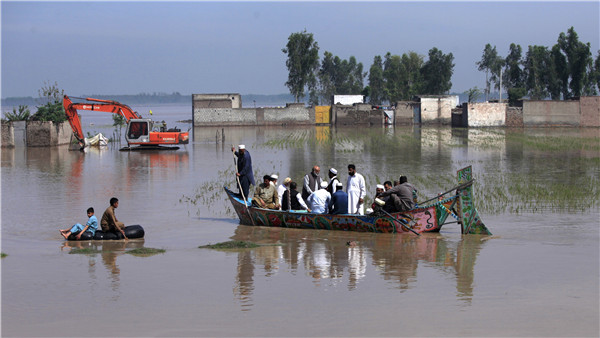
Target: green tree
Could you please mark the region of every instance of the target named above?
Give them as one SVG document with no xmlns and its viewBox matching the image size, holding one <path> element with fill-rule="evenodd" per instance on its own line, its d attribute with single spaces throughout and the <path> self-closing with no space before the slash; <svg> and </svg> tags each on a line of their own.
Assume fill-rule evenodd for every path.
<svg viewBox="0 0 600 338">
<path fill-rule="evenodd" d="M 320 97 L 322 103 L 330 101 L 332 97 L 335 93 L 335 88 L 334 79 L 335 73 L 334 58 L 331 52 L 325 51 L 323 59 L 318 73 Z"/>
<path fill-rule="evenodd" d="M 407 54 L 403 54 L 401 60 L 401 69 L 402 71 L 400 75 L 401 85 L 401 98 L 404 100 L 409 100 L 414 96 L 421 93 L 423 85 L 422 69 L 424 62 L 424 57 L 414 52 L 410 52 Z"/>
<path fill-rule="evenodd" d="M 600 90 L 600 49 L 597 53 L 597 56 L 594 63 L 594 68 L 595 72 L 594 72 L 597 89 Z"/>
<path fill-rule="evenodd" d="M 481 90 L 477 87 L 473 87 L 475 88 L 471 88 L 463 93 L 468 95 L 468 102 L 471 103 L 477 101 L 481 96 Z"/>
<path fill-rule="evenodd" d="M 369 98 L 369 103 L 376 105 L 382 104 L 385 99 L 385 83 L 383 75 L 383 61 L 380 55 L 375 56 L 372 64 L 369 70 L 369 79 L 368 77 L 370 91 L 368 96 Z"/>
<path fill-rule="evenodd" d="M 38 92 L 40 97 L 41 102 L 43 105 L 39 107 L 36 112 L 31 118 L 32 120 L 43 121 L 50 121 L 58 123 L 66 121 L 66 116 L 62 102 L 64 94 L 64 90 L 59 89 L 58 85 L 56 82 L 52 84 L 47 80 Z"/>
<path fill-rule="evenodd" d="M 529 95 L 532 99 L 539 100 L 548 97 L 548 74 L 547 70 L 551 68 L 551 63 L 550 54 L 546 46 L 529 46 L 526 56 L 524 68 L 526 81 L 526 88 Z"/>
<path fill-rule="evenodd" d="M 512 88 L 508 89 L 508 101 L 510 106 L 515 106 L 519 100 L 520 100 L 525 96 L 527 95 L 527 91 L 525 88 L 521 87 L 515 87 L 517 88 Z"/>
<path fill-rule="evenodd" d="M 569 97 L 568 82 L 568 76 L 567 61 L 565 57 L 562 53 L 558 45 L 554 45 L 550 52 L 550 62 L 551 66 L 548 70 L 548 89 L 550 96 L 553 100 L 559 100 Z"/>
<path fill-rule="evenodd" d="M 568 85 L 569 91 L 567 98 L 580 96 L 590 91 L 590 72 L 593 60 L 592 57 L 590 43 L 585 44 L 579 41 L 578 36 L 573 27 L 571 27 L 566 34 L 562 32 L 559 36 L 557 44 L 566 57 L 569 83 Z"/>
<path fill-rule="evenodd" d="M 401 85 L 402 61 L 401 57 L 397 55 L 393 55 L 389 52 L 384 56 L 384 60 L 383 67 L 384 65 L 383 75 L 385 82 L 385 97 L 387 101 L 391 104 L 394 102 L 401 100 L 402 96 L 401 89 Z"/>
<path fill-rule="evenodd" d="M 320 96 L 322 100 L 329 99 L 332 95 L 337 94 L 343 95 L 350 94 L 360 94 L 363 89 L 363 80 L 366 74 L 363 74 L 363 67 L 362 63 L 357 63 L 356 59 L 353 55 L 347 60 L 343 60 L 337 56 L 333 56 L 331 52 L 325 52 L 318 74 Z"/>
<path fill-rule="evenodd" d="M 505 71 L 503 75 L 503 86 L 507 91 L 512 88 L 524 88 L 523 71 L 521 67 L 522 61 L 522 47 L 513 43 L 512 42 L 509 48 L 509 53 L 505 60 Z"/>
<path fill-rule="evenodd" d="M 439 95 L 448 93 L 452 86 L 451 78 L 453 73 L 454 67 L 453 60 L 454 58 L 452 53 L 445 55 L 435 47 L 429 50 L 429 58 L 422 68 L 423 87 L 422 89 L 424 94 L 428 94 Z"/>
<path fill-rule="evenodd" d="M 303 32 L 293 33 L 289 36 L 287 46 L 281 50 L 288 56 L 286 63 L 287 68 L 289 73 L 286 85 L 289 89 L 291 94 L 295 96 L 296 103 L 305 96 L 305 89 L 307 86 L 309 91 L 314 97 L 310 99 L 316 98 L 316 88 L 317 84 L 316 75 L 319 65 L 319 48 L 317 43 L 314 39 L 312 33 L 307 33 L 305 29 Z"/>
<path fill-rule="evenodd" d="M 385 83 L 385 98 L 390 104 L 400 100 L 407 100 L 418 94 L 421 89 L 423 83 L 421 73 L 421 69 L 423 65 L 423 57 L 414 52 L 405 53 L 402 56 L 394 55 L 388 52 L 385 56 L 383 64 L 383 76 Z"/>
<path fill-rule="evenodd" d="M 488 100 L 492 83 L 495 84 L 495 88 L 499 89 L 499 78 L 501 70 L 504 64 L 504 60 L 500 57 L 499 58 L 495 45 L 493 48 L 490 44 L 486 44 L 482 57 L 480 61 L 476 63 L 479 71 L 486 71 L 486 86 L 485 91 L 486 97 L 486 101 Z"/>
<path fill-rule="evenodd" d="M 19 105 L 18 110 L 17 112 L 17 108 L 13 108 L 13 112 L 11 113 L 9 112 L 5 113 L 5 120 L 8 121 L 25 121 L 29 119 L 30 115 L 30 111 L 27 105 Z"/>
</svg>

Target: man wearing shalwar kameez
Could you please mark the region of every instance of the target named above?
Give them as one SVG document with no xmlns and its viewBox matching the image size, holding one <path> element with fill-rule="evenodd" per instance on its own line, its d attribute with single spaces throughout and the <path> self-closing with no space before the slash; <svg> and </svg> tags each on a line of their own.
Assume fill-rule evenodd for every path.
<svg viewBox="0 0 600 338">
<path fill-rule="evenodd" d="M 251 157 L 249 152 L 245 149 L 245 145 L 242 144 L 238 146 L 239 151 L 235 151 L 235 149 L 233 146 L 231 149 L 235 156 L 238 158 L 237 163 L 237 175 L 239 179 L 239 185 L 241 185 L 240 194 L 243 193 L 243 197 L 248 200 L 249 198 L 249 189 L 250 185 L 255 185 L 254 177 L 253 175 Z"/>
<path fill-rule="evenodd" d="M 364 177 L 361 174 L 357 173 L 354 165 L 350 164 L 348 167 L 348 178 L 346 186 L 346 191 L 348 195 L 348 214 L 357 214 L 364 215 L 364 198 L 366 194 L 365 181 Z"/>
</svg>

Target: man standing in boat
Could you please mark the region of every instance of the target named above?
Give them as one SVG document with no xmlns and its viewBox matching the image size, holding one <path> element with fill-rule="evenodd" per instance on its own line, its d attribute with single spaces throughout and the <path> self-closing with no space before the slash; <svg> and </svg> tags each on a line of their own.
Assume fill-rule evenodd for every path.
<svg viewBox="0 0 600 338">
<path fill-rule="evenodd" d="M 232 146 L 231 150 L 238 159 L 237 162 L 237 171 L 236 175 L 239 179 L 239 185 L 241 185 L 241 191 L 238 193 L 243 195 L 244 198 L 249 199 L 249 188 L 251 184 L 255 185 L 252 167 L 252 163 L 250 153 L 246 149 L 244 144 L 240 144 L 238 148 L 240 150 L 235 152 L 235 147 Z"/>
<path fill-rule="evenodd" d="M 315 191 L 319 190 L 322 180 L 319 175 L 320 171 L 320 167 L 315 165 L 312 170 L 309 174 L 305 175 L 303 182 L 302 197 L 305 201 Z"/>
<path fill-rule="evenodd" d="M 337 177 L 337 170 L 334 168 L 330 168 L 328 173 L 330 180 L 327 189 L 327 190 L 332 196 L 337 190 L 337 186 L 339 182 L 338 178 Z"/>
<path fill-rule="evenodd" d="M 356 172 L 355 165 L 350 163 L 348 166 L 348 178 L 346 187 L 346 191 L 348 195 L 348 213 L 353 214 L 357 214 L 364 215 L 364 207 L 363 200 L 366 194 L 365 181 L 364 177 L 360 174 Z"/>
</svg>

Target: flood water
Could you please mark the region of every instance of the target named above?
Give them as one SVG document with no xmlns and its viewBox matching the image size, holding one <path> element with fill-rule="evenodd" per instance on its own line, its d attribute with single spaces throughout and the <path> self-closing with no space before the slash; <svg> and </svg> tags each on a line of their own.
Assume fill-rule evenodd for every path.
<svg viewBox="0 0 600 338">
<path fill-rule="evenodd" d="M 316 127 L 251 127 L 193 128 L 193 142 L 174 152 L 119 152 L 118 144 L 81 153 L 64 147 L 2 149 L 1 188 L 2 252 L 9 255 L 2 259 L 2 336 L 599 336 L 600 150 L 598 129 L 452 129 L 448 127 L 336 128 Z M 221 187 L 235 185 L 231 144 L 245 143 L 251 154 L 256 178 L 273 173 L 299 182 L 313 165 L 320 165 L 322 177 L 331 166 L 337 168 L 345 184 L 347 165 L 352 162 L 365 177 L 370 200 L 377 184 L 406 174 L 419 190 L 420 201 L 454 187 L 456 170 L 472 164 L 475 180 L 475 205 L 493 236 L 461 235 L 458 224 L 447 224 L 439 234 L 378 234 L 255 227 L 240 225 Z M 127 224 L 141 224 L 147 233 L 144 240 L 65 242 L 57 230 L 86 220 L 86 208 L 93 206 L 99 219 L 113 195 L 120 199 L 117 217 Z M 225 251 L 197 248 L 234 239 L 266 244 L 256 249 Z M 149 257 L 136 257 L 125 252 L 136 247 L 161 248 L 167 252 Z M 92 247 L 100 252 L 88 255 L 68 253 L 77 247 Z M 109 135 L 112 127 L 95 126 Z"/>
</svg>

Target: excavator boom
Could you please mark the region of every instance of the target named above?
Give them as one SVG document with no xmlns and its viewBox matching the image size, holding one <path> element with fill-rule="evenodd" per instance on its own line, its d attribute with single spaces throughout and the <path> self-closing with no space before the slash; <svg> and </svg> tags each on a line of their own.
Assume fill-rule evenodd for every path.
<svg viewBox="0 0 600 338">
<path fill-rule="evenodd" d="M 167 130 L 166 132 L 163 124 L 160 131 L 152 131 L 154 124 L 150 119 L 143 119 L 138 113 L 134 111 L 128 106 L 115 101 L 87 98 L 83 99 L 89 102 L 83 103 L 74 103 L 66 94 L 63 99 L 63 105 L 69 122 L 76 138 L 82 146 L 85 144 L 85 137 L 82 130 L 81 121 L 77 112 L 78 110 L 101 111 L 122 115 L 127 121 L 126 139 L 129 144 L 147 146 L 157 146 L 171 144 L 189 143 L 189 133 L 178 130 Z"/>
</svg>

